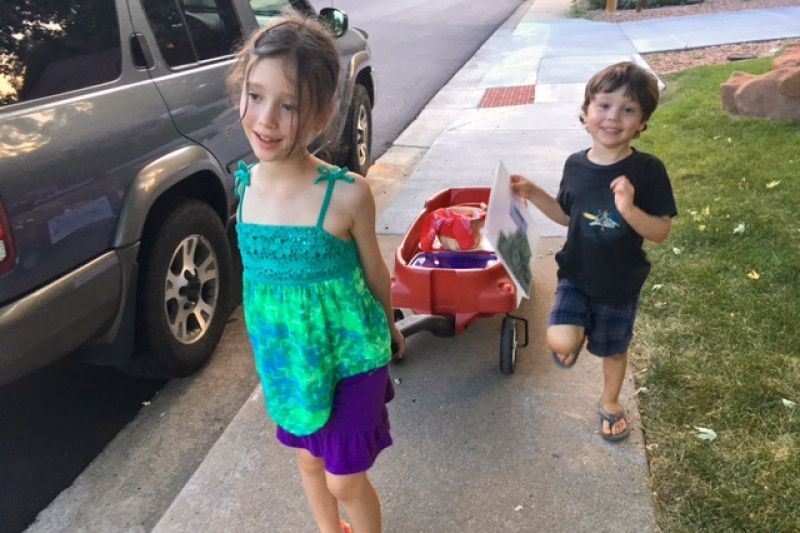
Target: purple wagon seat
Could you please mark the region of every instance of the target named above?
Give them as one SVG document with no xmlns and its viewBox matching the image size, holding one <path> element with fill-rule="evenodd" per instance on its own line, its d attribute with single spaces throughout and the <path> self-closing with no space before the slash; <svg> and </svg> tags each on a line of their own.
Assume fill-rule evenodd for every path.
<svg viewBox="0 0 800 533">
<path fill-rule="evenodd" d="M 421 252 L 416 254 L 409 263 L 410 267 L 427 268 L 454 269 L 484 269 L 493 265 L 498 262 L 497 256 L 493 253 L 489 252 L 470 252 L 448 251 L 438 251 L 436 252 Z"/>
</svg>

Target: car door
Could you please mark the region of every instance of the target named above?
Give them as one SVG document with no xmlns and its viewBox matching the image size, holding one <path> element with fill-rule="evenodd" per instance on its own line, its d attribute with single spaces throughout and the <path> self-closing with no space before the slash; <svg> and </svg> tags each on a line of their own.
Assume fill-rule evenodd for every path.
<svg viewBox="0 0 800 533">
<path fill-rule="evenodd" d="M 160 149 L 175 133 L 165 106 L 143 67 L 136 65 L 128 43 L 132 31 L 124 0 L 62 0 L 55 2 L 15 0 L 17 9 L 4 18 L 5 30 L 15 36 L 13 41 L 4 40 L 0 55 L 0 197 L 6 206 L 17 251 L 16 265 L 0 279 L 0 304 L 34 290 L 111 249 L 121 205 L 127 187 L 147 155 Z"/>
<path fill-rule="evenodd" d="M 255 28 L 254 18 L 246 18 L 239 7 L 239 0 L 129 0 L 134 26 L 149 42 L 154 55 L 161 56 L 149 73 L 169 108 L 175 126 L 182 134 L 207 148 L 224 168 L 231 172 L 236 161 L 246 157 L 251 151 L 242 130 L 238 125 L 239 115 L 227 95 L 225 79 L 233 61 L 235 49 L 239 42 Z"/>
</svg>

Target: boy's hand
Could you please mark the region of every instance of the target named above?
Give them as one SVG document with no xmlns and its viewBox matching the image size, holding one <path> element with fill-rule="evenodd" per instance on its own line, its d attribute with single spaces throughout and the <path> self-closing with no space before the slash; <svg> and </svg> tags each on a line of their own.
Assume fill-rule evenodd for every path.
<svg viewBox="0 0 800 533">
<path fill-rule="evenodd" d="M 621 175 L 613 180 L 610 184 L 610 188 L 614 194 L 614 200 L 618 211 L 622 214 L 626 213 L 634 204 L 634 200 L 635 188 L 625 175 Z"/>
<path fill-rule="evenodd" d="M 522 175 L 512 174 L 510 177 L 510 186 L 513 193 L 522 198 L 530 200 L 533 196 L 537 188 L 538 187 Z"/>
</svg>

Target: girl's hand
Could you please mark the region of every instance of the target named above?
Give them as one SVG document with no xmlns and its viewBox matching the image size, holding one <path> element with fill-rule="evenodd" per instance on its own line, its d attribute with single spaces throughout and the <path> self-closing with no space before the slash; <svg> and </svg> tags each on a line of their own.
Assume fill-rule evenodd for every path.
<svg viewBox="0 0 800 533">
<path fill-rule="evenodd" d="M 510 177 L 510 186 L 513 193 L 522 198 L 530 200 L 533 196 L 537 188 L 538 187 L 522 175 L 512 174 Z"/>
<path fill-rule="evenodd" d="M 392 358 L 402 358 L 404 353 L 405 347 L 405 338 L 397 327 L 395 323 L 390 323 L 390 330 L 392 349 Z"/>
<path fill-rule="evenodd" d="M 623 215 L 629 211 L 634 204 L 634 200 L 635 188 L 625 175 L 623 175 L 616 178 L 610 183 L 610 187 L 614 195 L 614 200 L 618 211 Z"/>
</svg>

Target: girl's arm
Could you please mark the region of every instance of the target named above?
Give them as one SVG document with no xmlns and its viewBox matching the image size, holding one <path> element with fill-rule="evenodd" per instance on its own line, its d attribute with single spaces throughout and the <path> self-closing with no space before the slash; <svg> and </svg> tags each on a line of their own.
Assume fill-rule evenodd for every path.
<svg viewBox="0 0 800 533">
<path fill-rule="evenodd" d="M 517 195 L 530 201 L 544 214 L 549 218 L 558 224 L 565 226 L 569 226 L 569 216 L 563 210 L 555 198 L 550 195 L 544 190 L 523 176 L 514 174 L 510 176 L 511 182 L 511 190 Z"/>
<path fill-rule="evenodd" d="M 394 314 L 391 304 L 390 278 L 388 269 L 382 257 L 375 228 L 376 218 L 376 212 L 374 200 L 368 182 L 359 176 L 354 183 L 357 191 L 353 205 L 351 233 L 357 245 L 360 261 L 368 287 L 385 312 L 392 340 L 395 345 L 395 356 L 402 357 L 405 345 L 404 338 L 394 322 Z"/>
<path fill-rule="evenodd" d="M 615 203 L 618 210 L 627 223 L 642 237 L 653 242 L 660 243 L 666 239 L 671 230 L 671 217 L 651 215 L 645 212 L 633 203 L 635 189 L 626 176 L 619 176 L 611 182 L 610 186 L 614 194 Z"/>
</svg>

